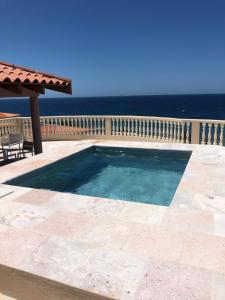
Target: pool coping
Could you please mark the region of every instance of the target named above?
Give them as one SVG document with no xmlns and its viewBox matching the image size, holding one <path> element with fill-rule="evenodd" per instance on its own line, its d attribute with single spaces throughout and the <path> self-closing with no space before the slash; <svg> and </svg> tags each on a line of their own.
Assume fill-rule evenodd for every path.
<svg viewBox="0 0 225 300">
<path fill-rule="evenodd" d="M 180 230 L 187 236 L 185 242 L 192 236 L 199 239 L 208 238 L 222 243 L 221 247 L 225 250 L 225 224 L 224 220 L 225 208 L 225 191 L 222 186 L 225 178 L 223 171 L 225 164 L 225 148 L 218 146 L 210 146 L 156 143 L 101 141 L 90 140 L 79 142 L 68 142 L 69 147 L 64 147 L 65 142 L 56 142 L 46 143 L 47 149 L 45 153 L 1 168 L 0 179 L 1 194 L 0 201 L 10 203 L 11 207 L 2 213 L 6 219 L 14 210 L 23 216 L 22 208 L 29 210 L 34 203 L 26 203 L 28 193 L 34 193 L 39 192 L 34 189 L 8 185 L 3 182 L 18 176 L 47 165 L 53 162 L 94 145 L 102 146 L 176 150 L 182 151 L 193 151 L 173 199 L 169 207 L 151 205 L 120 200 L 116 201 L 97 197 L 90 197 L 57 192 L 50 195 L 51 201 L 41 203 L 37 208 L 47 214 L 56 213 L 55 208 L 68 212 L 70 209 L 89 216 L 98 216 L 104 227 L 108 224 L 107 217 L 129 224 L 131 231 L 138 226 L 156 230 L 165 230 L 165 224 L 169 225 L 168 234 L 174 234 L 179 235 Z M 34 265 L 26 265 L 22 262 L 14 262 L 16 254 L 8 261 L 0 254 L 0 264 L 36 275 L 45 278 L 98 294 L 106 297 L 119 299 L 134 299 L 138 296 L 135 291 L 139 285 L 132 276 L 133 288 L 127 283 L 126 278 L 122 277 L 124 286 L 128 284 L 130 293 L 126 293 L 119 282 L 112 276 L 111 281 L 119 288 L 105 291 L 103 282 L 93 288 L 80 282 L 78 287 L 70 277 L 69 280 L 62 278 L 62 274 L 45 274 L 44 270 L 40 270 Z M 163 258 L 156 253 L 151 254 L 149 258 L 158 260 L 152 264 L 173 262 L 178 269 L 184 265 L 190 268 L 211 272 L 217 277 L 222 277 L 225 283 L 225 271 L 215 264 L 208 266 L 206 261 L 193 263 L 180 258 L 180 253 L 175 259 L 168 254 L 164 257 L 163 251 Z M 7 231 L 12 232 L 21 230 L 21 234 L 33 233 L 33 223 L 29 224 L 29 228 L 9 222 L 0 224 L 0 233 Z M 184 228 L 178 228 L 181 223 L 172 224 L 170 215 L 172 211 L 172 219 L 181 214 L 186 215 L 196 222 L 196 215 L 204 220 L 196 226 L 185 223 Z M 131 258 L 131 261 L 135 256 L 141 265 L 140 248 Z M 111 251 L 112 257 L 125 246 L 117 246 L 115 252 Z M 99 254 L 105 249 L 109 250 L 105 244 L 101 244 Z M 112 241 L 114 244 L 120 243 L 115 236 Z M 98 251 L 93 253 L 89 248 L 88 254 L 97 255 Z M 207 223 L 213 219 L 210 229 Z M 35 233 L 43 233 L 40 227 Z M 57 232 L 49 236 L 52 240 Z M 139 273 L 141 267 L 136 266 Z M 123 264 L 126 258 L 119 262 Z M 51 260 L 47 263 L 51 267 Z M 71 202 L 76 199 L 76 203 Z M 0 236 L 0 240 L 5 236 Z"/>
</svg>

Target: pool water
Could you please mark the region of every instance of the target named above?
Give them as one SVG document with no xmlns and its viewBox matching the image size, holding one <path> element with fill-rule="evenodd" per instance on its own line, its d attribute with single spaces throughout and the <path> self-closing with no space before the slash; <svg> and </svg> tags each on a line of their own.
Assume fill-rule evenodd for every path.
<svg viewBox="0 0 225 300">
<path fill-rule="evenodd" d="M 168 206 L 172 200 L 175 192 L 183 174 L 192 152 L 186 151 L 150 150 L 151 149 L 105 147 L 91 147 L 78 153 L 54 163 L 48 166 L 34 171 L 7 182 L 9 184 L 56 191 L 84 195 L 116 199 Z"/>
</svg>

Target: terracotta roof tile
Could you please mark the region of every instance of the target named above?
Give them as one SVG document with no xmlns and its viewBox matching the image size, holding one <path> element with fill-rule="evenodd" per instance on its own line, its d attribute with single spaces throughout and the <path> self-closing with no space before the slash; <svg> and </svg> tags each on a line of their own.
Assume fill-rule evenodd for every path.
<svg viewBox="0 0 225 300">
<path fill-rule="evenodd" d="M 45 73 L 36 71 L 31 69 L 13 65 L 5 62 L 0 62 L 0 82 L 11 82 L 32 83 L 43 84 L 62 85 L 66 85 L 70 86 L 71 84 L 71 80 L 67 78 L 58 77 L 52 74 Z"/>
<path fill-rule="evenodd" d="M 5 118 L 9 118 L 19 116 L 19 114 L 15 114 L 11 113 L 0 112 L 0 119 Z"/>
</svg>

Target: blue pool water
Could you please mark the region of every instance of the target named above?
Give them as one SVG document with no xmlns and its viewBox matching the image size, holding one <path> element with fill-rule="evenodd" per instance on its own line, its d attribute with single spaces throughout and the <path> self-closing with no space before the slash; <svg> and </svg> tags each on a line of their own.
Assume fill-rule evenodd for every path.
<svg viewBox="0 0 225 300">
<path fill-rule="evenodd" d="M 45 189 L 62 192 L 67 192 L 77 194 L 109 198 L 160 205 L 169 205 L 173 197 L 184 171 L 192 152 L 184 151 L 153 150 L 110 147 L 92 147 L 45 167 L 7 182 L 9 184 L 35 188 Z"/>
</svg>

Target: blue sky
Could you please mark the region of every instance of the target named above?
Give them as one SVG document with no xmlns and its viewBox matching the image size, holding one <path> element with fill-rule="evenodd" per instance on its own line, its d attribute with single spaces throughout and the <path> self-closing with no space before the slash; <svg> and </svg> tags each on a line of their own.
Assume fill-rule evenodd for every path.
<svg viewBox="0 0 225 300">
<path fill-rule="evenodd" d="M 1 30 L 0 51 L 0 60 L 22 65 L 72 78 L 74 96 L 88 96 L 154 94 L 218 93 L 225 93 L 225 0 L 219 0 L 119 0 L 40 0 L 36 1 L 24 0 L 0 0 L 0 26 Z"/>
</svg>

